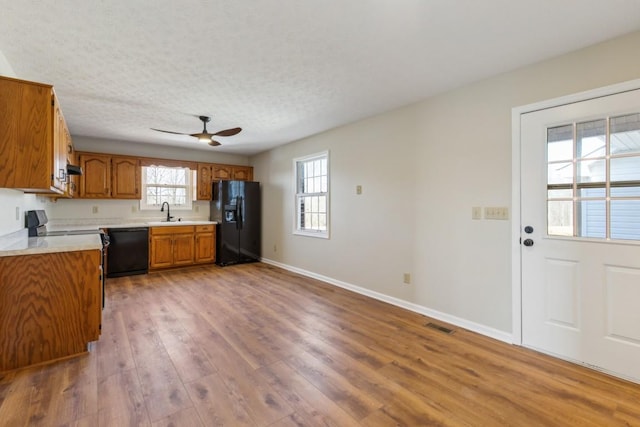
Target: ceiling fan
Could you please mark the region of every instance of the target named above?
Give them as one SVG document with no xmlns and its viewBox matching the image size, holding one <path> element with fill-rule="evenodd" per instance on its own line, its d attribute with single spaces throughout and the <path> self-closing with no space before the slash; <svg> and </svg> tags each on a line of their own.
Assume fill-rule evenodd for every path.
<svg viewBox="0 0 640 427">
<path fill-rule="evenodd" d="M 224 130 L 214 133 L 210 133 L 207 131 L 206 124 L 210 122 L 211 118 L 207 116 L 199 116 L 199 118 L 203 123 L 204 128 L 202 132 L 190 134 L 186 133 L 170 131 L 152 128 L 151 129 L 156 131 L 173 134 L 184 135 L 188 135 L 196 138 L 200 141 L 205 142 L 212 146 L 218 146 L 222 144 L 212 138 L 215 136 L 220 136 L 224 137 L 231 136 L 238 134 L 242 129 L 239 127 Z"/>
</svg>

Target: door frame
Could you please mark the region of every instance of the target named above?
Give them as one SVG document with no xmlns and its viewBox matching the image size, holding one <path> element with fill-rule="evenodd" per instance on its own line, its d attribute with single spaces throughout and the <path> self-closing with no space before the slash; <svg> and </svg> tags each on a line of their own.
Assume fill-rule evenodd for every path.
<svg viewBox="0 0 640 427">
<path fill-rule="evenodd" d="M 522 345 L 522 269 L 521 251 L 522 247 L 520 243 L 522 225 L 521 210 L 521 142 L 520 116 L 524 114 L 569 104 L 607 96 L 623 92 L 640 89 L 640 79 L 629 81 L 560 97 L 512 108 L 512 216 L 511 230 L 512 300 L 512 344 Z"/>
</svg>

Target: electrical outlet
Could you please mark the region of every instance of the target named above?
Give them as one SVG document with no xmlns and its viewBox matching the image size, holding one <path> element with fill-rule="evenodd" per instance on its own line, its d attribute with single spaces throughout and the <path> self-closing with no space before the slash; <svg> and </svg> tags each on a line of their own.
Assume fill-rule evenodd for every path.
<svg viewBox="0 0 640 427">
<path fill-rule="evenodd" d="M 93 207 L 92 205 L 92 212 L 93 214 L 97 214 L 99 211 L 99 210 L 98 206 L 94 205 Z"/>
<path fill-rule="evenodd" d="M 362 193 L 362 187 L 361 185 L 357 185 L 356 188 L 356 193 L 357 195 L 361 195 Z"/>
<path fill-rule="evenodd" d="M 16 220 L 20 220 L 20 210 L 19 206 L 16 206 L 15 211 L 15 218 Z"/>
<path fill-rule="evenodd" d="M 277 246 L 275 243 L 273 246 L 273 252 L 277 252 Z"/>
<path fill-rule="evenodd" d="M 199 212 L 199 206 L 197 203 L 195 206 L 195 212 Z"/>
<path fill-rule="evenodd" d="M 403 276 L 403 282 L 406 284 L 410 284 L 411 282 L 411 277 L 410 273 L 404 273 Z"/>
<path fill-rule="evenodd" d="M 132 205 L 131 207 L 131 211 L 132 213 L 136 213 L 137 210 L 135 205 Z"/>
</svg>

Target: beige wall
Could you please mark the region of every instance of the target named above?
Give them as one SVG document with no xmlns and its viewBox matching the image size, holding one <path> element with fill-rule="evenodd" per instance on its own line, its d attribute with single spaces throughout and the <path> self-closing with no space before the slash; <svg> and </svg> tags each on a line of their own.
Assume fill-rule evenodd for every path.
<svg viewBox="0 0 640 427">
<path fill-rule="evenodd" d="M 264 214 L 263 256 L 270 260 L 405 301 L 497 333 L 511 331 L 511 221 L 471 220 L 472 206 L 511 206 L 511 111 L 514 107 L 629 80 L 640 78 L 640 32 L 630 35 L 457 89 L 405 108 L 326 132 L 253 157 L 256 179 L 263 182 Z M 330 150 L 331 196 L 331 239 L 325 240 L 292 235 L 293 205 L 292 158 L 326 150 Z M 412 273 L 413 283 L 407 286 L 401 282 L 404 272 Z M 363 195 L 355 195 L 355 185 L 363 185 Z"/>
</svg>

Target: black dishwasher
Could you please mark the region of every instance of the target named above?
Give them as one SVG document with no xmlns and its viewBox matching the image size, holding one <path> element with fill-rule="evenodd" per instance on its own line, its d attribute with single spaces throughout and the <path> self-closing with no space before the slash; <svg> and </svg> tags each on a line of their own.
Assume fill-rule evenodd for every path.
<svg viewBox="0 0 640 427">
<path fill-rule="evenodd" d="M 107 253 L 107 277 L 117 277 L 140 274 L 146 274 L 148 271 L 148 258 L 149 248 L 148 227 L 131 227 L 129 228 L 110 228 L 108 232 L 110 244 Z"/>
</svg>

